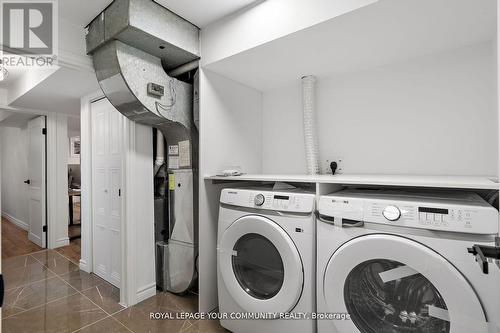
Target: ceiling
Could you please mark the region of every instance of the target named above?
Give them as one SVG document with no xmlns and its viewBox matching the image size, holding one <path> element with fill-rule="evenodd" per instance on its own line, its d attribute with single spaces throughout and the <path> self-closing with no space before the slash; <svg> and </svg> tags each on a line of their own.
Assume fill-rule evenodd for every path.
<svg viewBox="0 0 500 333">
<path fill-rule="evenodd" d="M 158 3 L 165 7 L 199 27 L 204 27 L 211 23 L 239 10 L 257 1 L 255 0 L 154 0 Z"/>
<path fill-rule="evenodd" d="M 8 106 L 23 109 L 33 109 L 51 112 L 58 112 L 77 116 L 80 109 L 80 97 L 100 89 L 93 71 L 75 70 L 66 67 L 62 67 L 53 74 L 41 82 L 36 82 L 31 89 L 21 96 L 14 99 Z M 257 1 L 255 0 L 155 0 L 156 2 L 201 27 L 232 13 Z M 112 2 L 112 0 L 64 0 L 59 2 L 59 17 L 62 21 L 71 23 L 76 29 L 75 31 L 66 29 L 60 40 L 70 52 L 79 52 L 80 45 L 84 49 L 83 34 L 80 38 L 81 28 L 85 26 Z M 25 70 L 12 68 L 6 78 L 0 82 L 0 89 L 7 90 L 14 87 L 13 83 L 25 74 Z"/>
<path fill-rule="evenodd" d="M 80 97 L 96 91 L 99 87 L 94 73 L 90 72 L 74 70 L 62 67 L 57 71 L 46 79 L 34 87 L 26 94 L 17 99 L 10 106 L 21 108 L 42 110 L 46 111 L 63 113 L 73 115 L 78 115 L 80 110 Z"/>
<path fill-rule="evenodd" d="M 28 121 L 36 117 L 37 117 L 37 115 L 26 113 L 18 112 L 0 111 L 1 115 L 0 119 L 4 119 L 0 121 L 0 126 L 13 127 L 23 127 L 27 125 Z"/>
<path fill-rule="evenodd" d="M 262 91 L 268 91 L 278 87 L 296 84 L 304 74 L 314 75 L 319 78 L 330 77 L 377 68 L 391 64 L 404 63 L 413 59 L 476 45 L 484 44 L 491 47 L 496 35 L 496 0 L 473 1 L 467 0 L 384 0 L 303 30 L 210 64 L 207 68 L 221 75 Z"/>
<path fill-rule="evenodd" d="M 10 85 L 16 80 L 24 74 L 28 69 L 20 67 L 10 67 L 5 69 L 6 76 L 5 73 L 3 79 L 4 80 L 0 80 L 0 88 L 8 87 Z"/>
<path fill-rule="evenodd" d="M 199 27 L 203 27 L 256 1 L 257 0 L 154 0 L 158 3 L 186 19 Z M 85 26 L 105 8 L 113 1 L 110 0 L 64 0 L 59 2 L 59 16 L 72 22 L 80 26 Z"/>
</svg>

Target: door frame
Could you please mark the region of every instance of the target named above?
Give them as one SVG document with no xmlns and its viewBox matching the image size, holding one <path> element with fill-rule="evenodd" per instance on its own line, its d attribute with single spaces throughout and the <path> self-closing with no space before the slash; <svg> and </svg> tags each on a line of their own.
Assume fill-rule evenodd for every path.
<svg viewBox="0 0 500 333">
<path fill-rule="evenodd" d="M 52 249 L 64 246 L 69 245 L 68 228 L 67 228 L 69 216 L 68 207 L 68 188 L 67 165 L 67 148 L 68 144 L 67 137 L 67 115 L 52 113 L 45 113 L 46 117 L 46 143 L 47 147 L 46 152 L 47 167 L 46 171 L 47 191 L 47 208 L 46 223 L 48 231 L 47 236 L 47 241 L 48 248 Z"/>
<path fill-rule="evenodd" d="M 52 249 L 69 245 L 69 240 L 67 226 L 69 217 L 67 203 L 67 152 L 67 115 L 40 110 L 21 108 L 8 108 L 7 111 L 29 114 L 36 116 L 45 116 L 47 133 L 46 138 L 46 207 L 45 215 L 47 229 L 46 236 L 46 249 Z"/>
<path fill-rule="evenodd" d="M 136 254 L 139 249 L 140 245 L 135 231 L 137 227 L 134 217 L 139 214 L 134 191 L 139 192 L 136 188 L 135 157 L 136 125 L 126 118 L 123 124 L 123 135 L 124 143 L 122 147 L 123 152 L 122 177 L 122 201 L 121 240 L 121 267 L 120 292 L 120 304 L 126 307 L 133 305 L 156 294 L 156 280 L 144 286 L 138 286 Z M 91 104 L 106 97 L 100 90 L 85 96 L 81 100 L 81 219 L 82 223 L 81 234 L 81 250 L 80 269 L 91 274 L 93 268 L 93 237 L 92 233 L 93 227 L 92 186 L 92 131 Z M 153 197 L 150 204 L 153 205 Z M 154 245 L 154 236 L 152 247 Z"/>
<path fill-rule="evenodd" d="M 44 149 L 43 148 L 42 173 L 44 174 L 43 183 L 40 193 L 41 195 L 40 201 L 43 202 L 42 211 L 42 232 L 40 241 L 41 243 L 40 247 L 47 248 L 49 243 L 48 240 L 48 229 L 47 218 L 48 206 L 47 171 L 47 163 L 48 165 L 47 156 L 47 116 L 39 116 L 29 121 L 27 126 L 28 132 L 28 164 L 31 164 L 31 154 L 30 154 L 32 142 L 32 122 L 41 118 L 42 118 L 42 133 L 36 134 L 42 136 Z M 29 202 L 28 235 L 28 239 L 32 242 L 36 244 L 37 235 L 32 232 L 32 216 L 31 212 L 32 198 L 32 186 L 29 182 L 31 180 L 30 167 L 28 167 L 28 174 L 27 176 L 29 187 L 28 192 Z"/>
</svg>

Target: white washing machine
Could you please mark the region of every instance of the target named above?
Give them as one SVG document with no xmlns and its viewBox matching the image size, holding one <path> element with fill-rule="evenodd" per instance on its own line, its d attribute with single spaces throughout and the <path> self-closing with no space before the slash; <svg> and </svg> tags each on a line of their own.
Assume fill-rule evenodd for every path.
<svg viewBox="0 0 500 333">
<path fill-rule="evenodd" d="M 315 311 L 315 199 L 314 193 L 297 190 L 278 191 L 255 189 L 225 189 L 221 192 L 218 231 L 218 288 L 219 312 L 228 317 L 221 320 L 221 325 L 232 332 L 243 333 L 299 332 L 306 333 L 316 331 L 315 321 L 301 316 Z"/>
<path fill-rule="evenodd" d="M 445 192 L 441 193 L 412 193 L 396 191 L 345 190 L 320 197 L 317 231 L 318 270 L 317 275 L 317 310 L 323 320 L 318 320 L 319 333 L 387 332 L 470 333 L 500 332 L 500 267 L 497 262 L 489 262 L 487 275 L 468 249 L 476 245 L 494 247 L 499 230 L 499 212 L 474 193 Z"/>
</svg>

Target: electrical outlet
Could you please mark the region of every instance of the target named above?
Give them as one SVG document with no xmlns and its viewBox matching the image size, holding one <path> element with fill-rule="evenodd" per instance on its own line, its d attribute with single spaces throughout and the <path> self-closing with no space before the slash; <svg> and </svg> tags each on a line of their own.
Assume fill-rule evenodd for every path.
<svg viewBox="0 0 500 333">
<path fill-rule="evenodd" d="M 333 161 L 337 162 L 337 165 L 336 174 L 340 174 L 343 173 L 343 169 L 344 165 L 343 164 L 344 160 L 343 157 L 332 157 L 334 158 L 324 160 L 323 171 L 323 173 L 327 174 L 331 174 L 331 172 L 330 163 Z"/>
</svg>

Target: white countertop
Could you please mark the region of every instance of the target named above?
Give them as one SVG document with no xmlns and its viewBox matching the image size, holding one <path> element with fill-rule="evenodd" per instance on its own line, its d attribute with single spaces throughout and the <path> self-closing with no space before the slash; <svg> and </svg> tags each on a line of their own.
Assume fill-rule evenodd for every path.
<svg viewBox="0 0 500 333">
<path fill-rule="evenodd" d="M 224 181 L 265 181 L 316 183 L 351 185 L 374 185 L 397 186 L 422 187 L 445 188 L 480 189 L 488 189 L 499 190 L 499 182 L 494 177 L 466 176 L 432 176 L 410 175 L 387 175 L 365 174 L 348 174 L 326 175 L 282 175 L 260 174 L 245 174 L 240 176 L 231 176 L 227 177 L 221 176 L 205 176 L 205 180 Z"/>
</svg>

